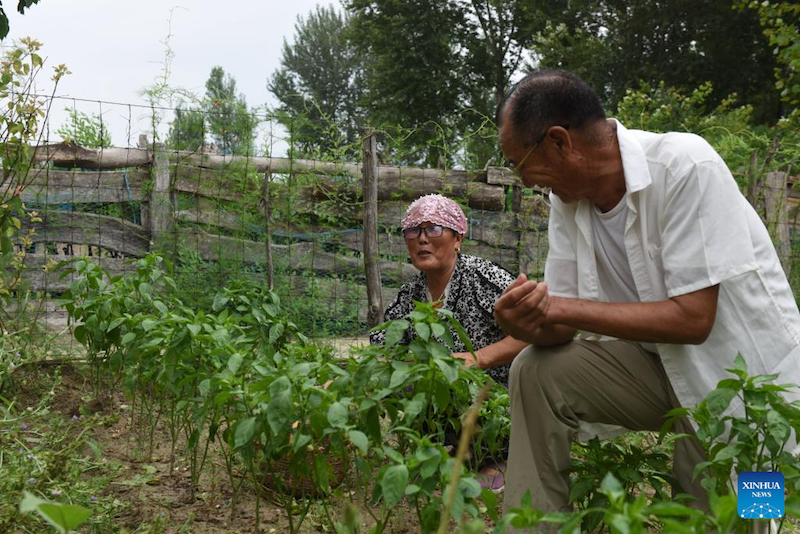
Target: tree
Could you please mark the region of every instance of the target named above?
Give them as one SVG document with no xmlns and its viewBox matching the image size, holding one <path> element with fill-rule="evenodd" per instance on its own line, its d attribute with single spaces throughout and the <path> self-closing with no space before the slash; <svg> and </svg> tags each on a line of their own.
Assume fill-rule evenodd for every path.
<svg viewBox="0 0 800 534">
<path fill-rule="evenodd" d="M 206 128 L 204 115 L 202 111 L 195 109 L 184 109 L 184 103 L 179 103 L 175 111 L 175 116 L 170 128 L 167 145 L 171 150 L 177 150 L 200 151 L 205 144 L 205 140 Z"/>
<path fill-rule="evenodd" d="M 235 79 L 225 73 L 223 68 L 219 66 L 214 66 L 206 83 L 206 93 L 203 105 L 209 132 L 222 153 L 235 154 L 252 154 L 256 121 L 248 110 L 244 95 L 237 94 Z"/>
<path fill-rule="evenodd" d="M 2 0 L 0 0 L 0 40 L 4 39 L 8 34 L 10 29 L 8 17 L 2 6 Z M 30 7 L 34 4 L 38 4 L 39 0 L 18 0 L 17 7 L 17 11 L 21 14 L 25 14 L 25 9 Z"/>
<path fill-rule="evenodd" d="M 68 118 L 67 122 L 58 128 L 57 133 L 66 142 L 72 142 L 82 147 L 91 148 L 107 148 L 111 146 L 111 135 L 102 120 L 101 116 L 97 114 L 87 114 L 72 108 L 67 108 Z"/>
<path fill-rule="evenodd" d="M 344 147 L 345 151 L 359 139 L 360 100 L 363 86 L 363 62 L 359 53 L 346 37 L 350 22 L 347 14 L 340 14 L 332 7 L 318 7 L 305 18 L 298 16 L 295 26 L 295 39 L 291 45 L 284 39 L 280 66 L 268 81 L 268 88 L 281 103 L 279 108 L 281 122 L 292 132 L 294 146 L 304 155 L 317 155 Z"/>
<path fill-rule="evenodd" d="M 459 76 L 462 81 L 462 108 L 458 128 L 467 145 L 467 152 L 473 159 L 470 166 L 481 166 L 497 152 L 496 130 L 493 120 L 496 107 L 510 86 L 512 77 L 519 73 L 535 35 L 546 27 L 546 21 L 566 8 L 564 0 L 536 3 L 517 0 L 454 0 L 455 6 L 465 14 L 459 39 L 464 49 L 464 58 Z"/>
<path fill-rule="evenodd" d="M 423 160 L 432 165 L 452 163 L 456 157 L 471 166 L 481 166 L 497 152 L 494 110 L 520 68 L 536 33 L 544 28 L 547 20 L 567 8 L 567 0 L 534 3 L 523 0 L 349 0 L 345 4 L 352 16 L 351 33 L 353 42 L 365 56 L 366 74 L 365 114 L 370 123 L 385 128 L 393 124 L 419 129 L 403 136 L 405 143 L 419 146 L 408 160 Z"/>
<path fill-rule="evenodd" d="M 774 47 L 773 52 L 777 64 L 774 69 L 776 88 L 780 93 L 781 98 L 790 108 L 786 114 L 796 119 L 800 113 L 800 5 L 795 2 L 759 2 L 747 0 L 737 0 L 736 6 L 741 9 L 748 8 L 757 13 L 765 35 L 769 40 L 769 44 Z"/>
<path fill-rule="evenodd" d="M 351 40 L 366 59 L 365 107 L 367 121 L 378 127 L 402 126 L 415 129 L 405 136 L 406 143 L 417 148 L 409 157 L 410 161 L 423 160 L 432 165 L 439 165 L 448 148 L 439 144 L 437 127 L 447 129 L 452 125 L 459 106 L 462 84 L 459 74 L 462 61 L 462 47 L 458 38 L 464 15 L 453 3 L 436 0 L 350 0 L 345 4 L 352 16 L 350 31 Z"/>
<path fill-rule="evenodd" d="M 781 115 L 778 96 L 770 80 L 775 63 L 769 44 L 760 31 L 757 14 L 745 11 L 733 11 L 730 0 L 711 0 L 704 2 L 688 0 L 582 0 L 574 2 L 557 18 L 552 18 L 550 28 L 539 34 L 533 47 L 538 66 L 559 67 L 576 72 L 601 93 L 610 109 L 622 99 L 629 88 L 637 88 L 641 81 L 653 86 L 664 80 L 668 86 L 688 91 L 710 81 L 715 91 L 708 102 L 709 110 L 735 92 L 742 102 L 754 105 L 754 118 L 757 122 L 772 123 Z"/>
</svg>

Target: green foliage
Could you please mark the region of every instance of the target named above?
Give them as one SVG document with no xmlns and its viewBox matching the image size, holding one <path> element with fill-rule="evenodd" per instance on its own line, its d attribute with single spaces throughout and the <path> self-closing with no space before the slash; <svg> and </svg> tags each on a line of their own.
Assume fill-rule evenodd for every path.
<svg viewBox="0 0 800 534">
<path fill-rule="evenodd" d="M 465 168 L 481 168 L 497 154 L 497 134 L 494 121 L 496 107 L 509 88 L 513 79 L 517 77 L 524 68 L 529 49 L 534 43 L 534 38 L 552 18 L 559 16 L 566 7 L 566 2 L 559 0 L 547 2 L 535 2 L 496 0 L 477 2 L 469 0 L 458 0 L 450 3 L 464 14 L 461 27 L 457 29 L 458 39 L 463 57 L 456 75 L 460 92 L 458 113 L 454 120 L 454 125 L 465 144 L 468 163 L 464 164 Z"/>
<path fill-rule="evenodd" d="M 251 155 L 255 153 L 255 131 L 258 121 L 254 112 L 248 108 L 244 95 L 237 92 L 235 79 L 218 66 L 213 67 L 205 85 L 205 96 L 201 98 L 185 90 L 170 88 L 168 80 L 173 52 L 168 47 L 163 79 L 145 91 L 151 102 L 171 104 L 171 96 L 177 93 L 178 99 L 173 120 L 170 124 L 166 145 L 173 150 L 199 151 L 206 148 L 211 148 L 223 154 Z M 161 118 L 154 113 L 153 124 L 158 124 Z M 213 144 L 209 144 L 208 137 Z"/>
<path fill-rule="evenodd" d="M 662 80 L 655 88 L 643 83 L 638 90 L 628 89 L 618 106 L 616 115 L 627 127 L 657 132 L 680 131 L 699 133 L 712 143 L 723 134 L 740 134 L 751 126 L 752 106 L 736 106 L 734 98 L 725 99 L 709 114 L 708 109 L 713 91 L 711 82 L 704 83 L 687 94 L 677 88 L 669 87 Z"/>
<path fill-rule="evenodd" d="M 780 125 L 774 128 L 759 127 L 752 124 L 752 109 L 750 105 L 738 106 L 734 97 L 725 99 L 709 112 L 712 96 L 712 87 L 708 82 L 687 93 L 678 89 L 669 87 L 662 82 L 653 87 L 642 84 L 638 90 L 628 90 L 618 106 L 615 115 L 626 127 L 658 132 L 680 131 L 695 133 L 705 138 L 723 158 L 742 188 L 746 190 L 761 180 L 768 171 L 790 169 L 800 161 L 800 138 L 795 130 Z"/>
<path fill-rule="evenodd" d="M 576 443 L 573 447 L 571 464 L 567 471 L 570 475 L 570 500 L 582 514 L 583 529 L 592 533 L 603 521 L 603 513 L 591 511 L 605 509 L 610 505 L 607 492 L 602 491 L 607 476 L 613 476 L 619 491 L 627 495 L 635 495 L 645 493 L 652 493 L 653 499 L 667 501 L 671 499 L 670 488 L 676 483 L 670 473 L 670 467 L 672 448 L 655 443 L 650 433 L 628 433 L 619 438 L 602 441 L 596 438 L 586 443 Z"/>
<path fill-rule="evenodd" d="M 788 403 L 783 396 L 784 392 L 795 394 L 799 386 L 792 384 L 773 384 L 778 375 L 765 375 L 749 376 L 744 358 L 740 353 L 729 371 L 737 377 L 724 380 L 693 410 L 679 409 L 669 415 L 676 417 L 688 414 L 698 425 L 697 436 L 706 453 L 707 461 L 700 464 L 695 468 L 695 475 L 706 473 L 721 493 L 727 489 L 732 492 L 730 474 L 748 471 L 779 471 L 785 475 L 787 494 L 800 500 L 800 460 L 786 447 L 797 442 L 800 431 L 800 402 Z"/>
<path fill-rule="evenodd" d="M 42 532 L 45 527 L 43 520 L 61 532 L 71 531 L 86 520 L 93 529 L 104 531 L 113 529 L 111 519 L 122 505 L 112 497 L 102 496 L 118 466 L 103 459 L 97 445 L 88 438 L 95 429 L 113 422 L 113 416 L 85 415 L 71 417 L 65 414 L 63 408 L 53 409 L 56 404 L 55 390 L 61 386 L 61 377 L 58 369 L 52 378 L 36 379 L 36 387 L 43 390 L 34 403 L 26 407 L 4 399 L 0 409 L 0 459 L 3 475 L 0 479 L 0 532 Z M 38 357 L 34 354 L 27 354 L 22 364 L 34 362 Z M 30 372 L 20 365 L 15 373 L 24 375 Z"/>
<path fill-rule="evenodd" d="M 94 114 L 89 115 L 77 110 L 73 108 L 66 108 L 68 115 L 68 121 L 57 129 L 57 134 L 61 136 L 64 142 L 77 144 L 79 146 L 87 148 L 109 148 L 111 145 L 111 135 L 104 124 L 100 115 Z"/>
<path fill-rule="evenodd" d="M 31 306 L 29 293 L 20 291 L 14 302 L 16 308 L 15 312 L 7 311 L 3 323 L 2 335 L 0 335 L 0 400 L 10 398 L 16 389 L 15 373 L 37 359 L 38 355 L 52 350 L 53 335 L 46 331 L 46 327 L 38 323 L 42 307 Z"/>
<path fill-rule="evenodd" d="M 449 432 L 461 432 L 461 418 L 487 379 L 485 374 L 452 357 L 453 330 L 469 347 L 468 338 L 451 313 L 420 302 L 407 319 L 388 322 L 377 327 L 386 331 L 385 346 L 368 346 L 343 359 L 315 346 L 285 317 L 278 295 L 262 288 L 236 283 L 215 294 L 209 311 L 195 311 L 180 302 L 159 258 L 150 256 L 138 261 L 136 275 L 113 279 L 85 261 L 75 262 L 76 277 L 63 302 L 76 326 L 75 337 L 88 347 L 101 371 L 115 375 L 146 417 L 168 419 L 175 449 L 178 434 L 185 434 L 195 484 L 214 442 L 219 444 L 233 488 L 238 491 L 246 484 L 276 491 L 273 497 L 286 511 L 290 531 L 297 533 L 307 518 L 314 497 L 326 508 L 334 496 L 344 497 L 375 520 L 374 533 L 385 532 L 393 515 L 404 505 L 415 511 L 422 532 L 434 532 L 439 524 L 454 466 L 445 446 Z M 724 380 L 697 408 L 672 410 L 668 417 L 693 417 L 708 460 L 695 469 L 709 493 L 710 513 L 698 511 L 670 496 L 669 450 L 647 434 L 628 435 L 625 439 L 577 446 L 570 471 L 571 499 L 579 506 L 576 514 L 544 513 L 523 502 L 500 519 L 495 512 L 496 501 L 467 471 L 458 483 L 452 518 L 478 518 L 478 497 L 482 497 L 499 533 L 510 527 L 524 530 L 548 523 L 566 532 L 610 528 L 612 532 L 680 531 L 685 532 L 741 532 L 747 525 L 736 515 L 736 497 L 729 479 L 732 472 L 770 470 L 783 472 L 789 492 L 787 509 L 800 508 L 800 462 L 788 449 L 800 428 L 800 402 L 788 403 L 782 396 L 793 388 L 771 384 L 776 376 L 749 376 L 741 355 L 730 370 L 736 378 Z M 491 428 L 492 419 L 508 415 L 508 395 L 496 384 L 485 407 L 472 449 L 488 448 L 490 455 L 502 446 L 504 430 Z M 481 521 L 461 522 L 460 532 L 481 532 Z M 410 327 L 417 334 L 408 346 L 399 344 Z M 741 403 L 741 414 L 728 406 L 736 399 Z M 344 494 L 336 488 L 345 482 Z M 671 439 L 695 439 L 680 435 Z"/>
<path fill-rule="evenodd" d="M 505 515 L 498 521 L 493 532 L 496 534 L 501 534 L 508 531 L 509 526 L 517 531 L 524 529 L 530 531 L 530 529 L 558 525 L 566 525 L 559 531 L 568 532 L 573 532 L 579 523 L 580 513 L 577 518 L 571 518 L 570 514 L 553 512 L 549 513 L 545 513 L 538 509 L 533 507 L 532 499 L 530 492 L 526 492 L 519 507 L 512 507 L 506 511 Z"/>
<path fill-rule="evenodd" d="M 775 43 L 763 35 L 756 10 L 734 10 L 730 0 L 662 2 L 639 0 L 623 4 L 601 0 L 536 4 L 521 2 L 475 2 L 455 0 L 444 2 L 412 2 L 351 0 L 345 3 L 347 17 L 321 7 L 296 23 L 297 41 L 284 47 L 282 68 L 270 78 L 270 89 L 281 101 L 278 118 L 289 129 L 293 154 L 324 159 L 359 152 L 354 119 L 377 128 L 382 160 L 442 167 L 458 165 L 479 169 L 497 157 L 496 132 L 493 121 L 495 105 L 530 57 L 530 65 L 565 68 L 579 74 L 600 92 L 610 110 L 627 97 L 629 88 L 645 85 L 702 97 L 691 104 L 702 115 L 716 116 L 721 112 L 733 119 L 733 110 L 747 110 L 747 124 L 772 125 L 785 113 L 771 74 L 781 60 L 793 52 L 794 5 L 769 3 L 759 9 L 770 14 L 761 18 Z M 782 80 L 792 71 L 785 66 Z M 773 57 L 775 44 L 782 52 Z"/>
<path fill-rule="evenodd" d="M 749 376 L 743 356 L 738 355 L 730 372 L 737 378 L 724 379 L 697 407 L 675 409 L 669 413 L 662 435 L 672 428 L 675 419 L 688 416 L 698 424 L 697 436 L 677 435 L 672 439 L 699 439 L 708 460 L 695 467 L 695 476 L 703 477 L 703 487 L 708 491 L 710 511 L 689 507 L 681 498 L 673 499 L 666 490 L 667 475 L 664 455 L 660 452 L 642 455 L 640 447 L 629 442 L 591 443 L 584 447 L 586 453 L 574 464 L 571 491 L 573 498 L 591 494 L 588 505 L 580 506 L 574 514 L 544 513 L 534 507 L 528 492 L 519 507 L 512 508 L 498 521 L 494 532 L 499 534 L 511 527 L 518 529 L 538 528 L 544 523 L 560 525 L 559 532 L 600 531 L 639 533 L 658 531 L 702 534 L 706 532 L 735 533 L 751 532 L 752 522 L 740 519 L 737 513 L 737 499 L 731 476 L 746 471 L 779 471 L 785 475 L 786 511 L 800 509 L 800 460 L 786 447 L 795 446 L 800 428 L 800 401 L 788 402 L 782 394 L 796 392 L 798 386 L 772 384 L 778 375 Z M 605 467 L 608 471 L 599 482 L 597 477 Z M 778 526 L 779 531 L 785 524 L 785 515 Z"/>
<path fill-rule="evenodd" d="M 0 3 L 0 40 L 5 39 L 9 32 L 9 21 L 1 2 Z M 30 7 L 34 4 L 36 4 L 41 0 L 18 0 L 17 7 L 17 11 L 21 14 L 25 14 L 25 9 Z"/>
<path fill-rule="evenodd" d="M 458 29 L 462 23 L 464 14 L 451 3 L 432 0 L 409 2 L 398 0 L 373 1 L 351 0 L 345 5 L 352 15 L 350 37 L 357 48 L 367 59 L 366 99 L 370 102 L 365 119 L 374 125 L 403 124 L 416 128 L 406 137 L 406 143 L 418 147 L 418 152 L 427 164 L 436 166 L 444 156 L 436 146 L 426 146 L 431 131 L 421 127 L 432 121 L 444 127 L 449 126 L 457 109 L 460 91 L 458 76 L 460 62 L 459 57 Z"/>
</svg>

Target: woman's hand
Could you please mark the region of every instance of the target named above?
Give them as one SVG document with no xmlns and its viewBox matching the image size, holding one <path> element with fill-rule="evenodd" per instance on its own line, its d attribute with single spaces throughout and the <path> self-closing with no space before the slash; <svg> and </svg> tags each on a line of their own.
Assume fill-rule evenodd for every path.
<svg viewBox="0 0 800 534">
<path fill-rule="evenodd" d="M 458 353 L 452 353 L 453 357 L 465 360 L 465 364 L 467 367 L 476 366 L 477 368 L 481 368 L 472 353 L 466 352 L 460 352 Z M 477 350 L 476 353 L 477 356 Z"/>
</svg>

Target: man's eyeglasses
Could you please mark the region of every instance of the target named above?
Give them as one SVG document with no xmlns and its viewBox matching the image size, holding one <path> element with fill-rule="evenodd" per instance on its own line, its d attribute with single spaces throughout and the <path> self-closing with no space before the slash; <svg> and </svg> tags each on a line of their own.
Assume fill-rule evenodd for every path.
<svg viewBox="0 0 800 534">
<path fill-rule="evenodd" d="M 541 143 L 545 138 L 549 129 L 549 127 L 537 140 L 520 161 L 515 164 L 509 164 L 508 166 L 512 172 L 514 174 L 518 177 L 521 177 L 521 170 L 524 163 L 529 156 Z M 569 131 L 570 126 L 568 125 L 561 126 Z"/>
<path fill-rule="evenodd" d="M 509 165 L 512 172 L 514 174 L 518 177 L 521 177 L 521 170 L 524 163 L 529 156 L 538 146 L 544 139 L 547 133 L 546 130 L 527 152 L 520 161 L 515 164 Z"/>
<path fill-rule="evenodd" d="M 419 238 L 423 230 L 427 238 L 434 238 L 441 237 L 444 232 L 444 227 L 440 225 L 432 225 L 425 227 L 416 227 L 404 229 L 402 232 L 404 237 L 409 240 L 413 240 Z"/>
</svg>

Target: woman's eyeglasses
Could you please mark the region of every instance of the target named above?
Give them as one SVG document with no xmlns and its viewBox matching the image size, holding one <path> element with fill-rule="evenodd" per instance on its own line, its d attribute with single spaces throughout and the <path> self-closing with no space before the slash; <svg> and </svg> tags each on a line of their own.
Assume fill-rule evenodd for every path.
<svg viewBox="0 0 800 534">
<path fill-rule="evenodd" d="M 402 232 L 405 239 L 412 240 L 419 238 L 423 230 L 427 238 L 436 238 L 442 236 L 444 231 L 444 227 L 440 225 L 432 225 L 425 227 L 416 227 L 404 229 Z"/>
</svg>

